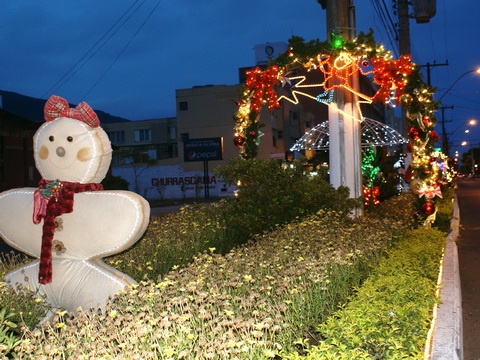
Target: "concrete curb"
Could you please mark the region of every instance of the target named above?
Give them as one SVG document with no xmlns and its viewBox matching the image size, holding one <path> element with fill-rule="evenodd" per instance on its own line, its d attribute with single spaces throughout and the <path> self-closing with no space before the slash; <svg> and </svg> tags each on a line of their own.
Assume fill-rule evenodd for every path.
<svg viewBox="0 0 480 360">
<path fill-rule="evenodd" d="M 455 195 L 454 202 L 453 217 L 451 223 L 451 231 L 448 235 L 445 247 L 442 269 L 440 296 L 440 303 L 437 310 L 437 314 L 431 347 L 431 354 L 430 359 L 437 360 L 459 360 L 463 359 L 462 322 L 462 299 L 459 269 L 458 252 L 456 242 L 459 233 L 460 215 L 457 198 Z"/>
</svg>

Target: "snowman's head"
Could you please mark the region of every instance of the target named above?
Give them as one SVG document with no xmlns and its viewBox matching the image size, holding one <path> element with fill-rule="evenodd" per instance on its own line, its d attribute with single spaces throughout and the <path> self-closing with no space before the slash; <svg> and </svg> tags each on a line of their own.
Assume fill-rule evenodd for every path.
<svg viewBox="0 0 480 360">
<path fill-rule="evenodd" d="M 47 180 L 56 180 L 83 183 L 100 183 L 106 175 L 111 161 L 111 146 L 108 136 L 100 126 L 96 115 L 87 104 L 81 103 L 74 109 L 69 108 L 67 103 L 64 99 L 52 96 L 47 102 L 45 109 L 45 117 L 46 121 L 37 131 L 34 136 L 34 155 L 36 166 L 42 177 Z"/>
</svg>

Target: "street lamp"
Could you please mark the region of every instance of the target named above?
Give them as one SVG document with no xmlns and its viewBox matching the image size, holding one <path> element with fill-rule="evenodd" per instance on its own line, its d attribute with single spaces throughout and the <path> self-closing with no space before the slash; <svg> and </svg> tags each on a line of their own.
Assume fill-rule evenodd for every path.
<svg viewBox="0 0 480 360">
<path fill-rule="evenodd" d="M 473 148 L 473 144 L 470 144 L 470 151 L 469 149 L 471 160 L 471 167 L 470 172 L 472 177 L 474 177 L 476 172 L 477 165 L 475 163 Z M 464 141 L 460 144 L 463 146 L 467 146 L 468 145 L 468 141 Z"/>
<path fill-rule="evenodd" d="M 473 72 L 480 73 L 480 67 L 478 68 L 467 71 L 459 76 L 451 85 L 442 95 L 438 100 L 440 102 L 447 93 L 465 76 Z M 442 118 L 442 151 L 448 156 L 449 149 L 448 148 L 448 141 L 445 129 L 445 121 L 443 115 Z"/>
<path fill-rule="evenodd" d="M 469 126 L 473 126 L 477 125 L 477 120 L 475 119 L 471 119 L 465 124 L 463 123 L 458 126 L 454 131 L 449 134 L 451 136 L 453 136 L 459 129 L 465 125 Z M 470 129 L 468 128 L 463 131 L 467 134 L 470 133 Z"/>
<path fill-rule="evenodd" d="M 438 101 L 442 101 L 441 100 L 459 81 L 461 79 L 468 74 L 473 73 L 473 72 L 480 73 L 480 68 L 475 69 L 471 70 L 470 70 L 460 75 L 452 84 L 443 94 L 438 100 Z"/>
</svg>

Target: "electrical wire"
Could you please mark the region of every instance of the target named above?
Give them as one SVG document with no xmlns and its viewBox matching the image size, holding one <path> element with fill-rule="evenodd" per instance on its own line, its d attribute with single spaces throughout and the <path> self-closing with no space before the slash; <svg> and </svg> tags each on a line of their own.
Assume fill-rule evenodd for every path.
<svg viewBox="0 0 480 360">
<path fill-rule="evenodd" d="M 91 92 L 105 76 L 110 70 L 118 60 L 141 30 L 155 11 L 160 4 L 162 0 L 158 0 L 157 4 L 153 8 L 145 19 L 137 30 L 132 36 L 128 42 L 125 45 L 120 52 L 103 73 L 83 96 L 81 100 L 85 99 L 86 96 L 91 93 Z"/>
<path fill-rule="evenodd" d="M 133 12 L 129 14 L 130 10 L 141 0 L 136 0 L 118 19 L 88 50 L 69 70 L 42 95 L 42 99 L 58 90 L 62 87 L 94 56 L 98 53 L 99 50 L 105 46 L 108 42 L 125 24 L 139 9 L 145 2 L 145 0 L 133 10 Z M 123 20 L 123 21 L 118 27 L 117 25 Z"/>
<path fill-rule="evenodd" d="M 448 32 L 447 27 L 447 23 L 446 18 L 447 20 L 446 9 L 445 0 L 443 0 L 443 18 L 444 30 L 444 34 L 443 38 L 444 38 L 443 44 L 445 45 L 445 58 L 448 59 L 449 50 L 448 39 L 448 35 L 447 37 Z M 447 67 L 447 72 L 448 78 L 450 78 L 450 74 L 449 67 Z"/>
<path fill-rule="evenodd" d="M 393 39 L 390 40 L 392 48 L 394 49 L 398 49 L 398 45 L 399 37 L 398 31 L 396 27 L 396 21 L 393 20 L 393 15 L 388 9 L 387 5 L 385 4 L 385 0 L 382 0 L 383 9 L 385 14 L 388 19 L 388 27 L 390 36 L 395 35 Z"/>
<path fill-rule="evenodd" d="M 393 50 L 395 54 L 398 54 L 398 32 L 395 26 L 395 23 L 386 5 L 384 0 L 370 0 L 373 8 L 377 16 L 380 21 L 384 31 Z"/>
</svg>

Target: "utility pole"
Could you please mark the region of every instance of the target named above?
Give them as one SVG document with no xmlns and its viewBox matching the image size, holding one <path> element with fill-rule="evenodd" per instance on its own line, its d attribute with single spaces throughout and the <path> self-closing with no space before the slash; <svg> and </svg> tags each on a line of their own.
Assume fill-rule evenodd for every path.
<svg viewBox="0 0 480 360">
<path fill-rule="evenodd" d="M 444 112 L 445 114 L 445 109 L 454 109 L 454 106 L 442 106 L 438 108 L 441 110 L 442 117 L 441 115 L 442 131 L 442 140 L 441 145 L 442 151 L 445 155 L 449 156 L 449 150 L 448 139 L 446 130 L 445 125 L 445 119 Z"/>
<path fill-rule="evenodd" d="M 408 0 L 397 0 L 398 18 L 399 41 L 399 45 L 400 55 L 407 55 L 411 53 L 410 36 L 409 18 L 408 9 Z"/>
<path fill-rule="evenodd" d="M 410 33 L 408 7 L 409 0 L 397 0 L 398 20 L 399 44 L 400 55 L 411 55 Z M 406 109 L 403 105 L 401 109 L 402 123 L 402 133 L 407 139 L 408 137 L 409 123 L 407 117 L 407 113 Z M 404 162 L 405 170 L 409 167 L 412 160 L 412 154 L 408 151 L 407 144 L 403 144 L 403 148 L 402 150 L 405 155 Z M 410 192 L 409 184 L 403 181 L 403 191 Z"/>
<path fill-rule="evenodd" d="M 418 65 L 421 67 L 426 67 L 427 69 L 427 82 L 430 87 L 431 83 L 431 69 L 432 67 L 441 66 L 448 66 L 448 59 L 446 62 L 442 64 L 438 64 L 435 62 L 432 64 L 431 65 L 428 61 L 426 65 Z"/>
<path fill-rule="evenodd" d="M 333 101 L 337 107 L 329 106 L 328 110 L 330 146 L 329 150 L 330 182 L 333 187 L 346 186 L 350 191 L 350 197 L 357 198 L 362 197 L 361 154 L 361 137 L 359 116 L 356 104 L 356 96 L 340 87 L 335 90 Z M 327 34 L 329 41 L 332 34 L 340 35 L 347 40 L 352 40 L 356 36 L 355 11 L 353 0 L 328 0 L 319 3 L 325 4 L 327 21 Z M 363 205 L 354 210 L 354 216 L 358 217 L 363 214 Z M 358 77 L 353 79 L 351 84 L 352 88 L 358 88 Z"/>
</svg>

